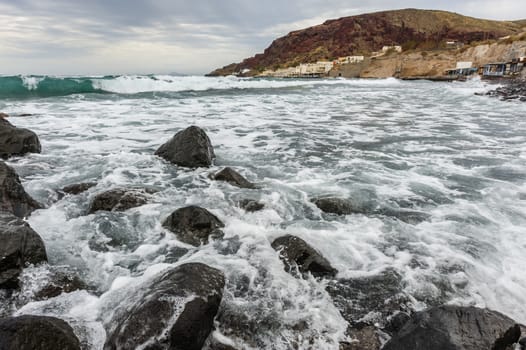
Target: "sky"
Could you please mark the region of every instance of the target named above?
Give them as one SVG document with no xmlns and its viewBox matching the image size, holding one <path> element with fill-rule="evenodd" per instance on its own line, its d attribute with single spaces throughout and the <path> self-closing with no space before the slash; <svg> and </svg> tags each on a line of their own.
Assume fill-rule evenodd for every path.
<svg viewBox="0 0 526 350">
<path fill-rule="evenodd" d="M 503 20 L 526 19 L 526 7 L 523 0 L 454 0 L 432 1 L 410 0 L 403 1 L 383 0 L 373 1 L 329 0 L 107 0 L 0 0 L 0 75 L 23 74 L 85 75 L 118 74 L 203 74 L 263 51 L 275 39 L 295 30 L 322 23 L 326 20 L 376 11 L 404 8 L 441 9 L 479 18 Z"/>
</svg>

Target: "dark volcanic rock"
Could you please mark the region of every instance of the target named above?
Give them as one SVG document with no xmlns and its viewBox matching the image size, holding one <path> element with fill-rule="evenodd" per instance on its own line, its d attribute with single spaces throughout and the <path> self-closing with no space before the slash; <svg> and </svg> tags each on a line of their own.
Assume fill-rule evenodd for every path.
<svg viewBox="0 0 526 350">
<path fill-rule="evenodd" d="M 55 297 L 63 293 L 70 293 L 79 290 L 87 289 L 88 287 L 86 283 L 77 275 L 69 273 L 65 273 L 61 271 L 53 271 L 53 273 L 50 277 L 49 283 L 44 286 L 35 293 L 35 300 L 43 300 Z"/>
<path fill-rule="evenodd" d="M 309 272 L 316 277 L 333 276 L 337 273 L 337 270 L 332 267 L 328 261 L 313 248 L 300 238 L 290 235 L 277 238 L 272 244 L 273 248 L 280 253 L 280 258 L 284 261 L 286 271 L 293 273 L 297 266 L 300 273 L 305 273 Z"/>
<path fill-rule="evenodd" d="M 91 188 L 97 185 L 93 182 L 88 182 L 90 183 L 81 183 L 68 185 L 61 189 L 61 192 L 65 194 L 69 194 L 76 195 L 86 191 Z"/>
<path fill-rule="evenodd" d="M 79 341 L 72 329 L 65 321 L 53 317 L 24 315 L 23 316 L 0 319 L 0 349 L 5 350 L 34 350 L 38 349 L 43 350 L 81 350 Z"/>
<path fill-rule="evenodd" d="M 348 215 L 359 211 L 356 210 L 350 201 L 345 199 L 339 198 L 319 198 L 312 201 L 318 208 L 324 212 L 333 214 L 342 215 Z"/>
<path fill-rule="evenodd" d="M 0 117 L 0 157 L 5 158 L 16 155 L 23 155 L 27 153 L 41 153 L 41 146 L 38 138 L 36 134 L 28 129 L 18 128 L 14 126 L 5 119 Z"/>
<path fill-rule="evenodd" d="M 98 194 L 93 200 L 90 206 L 89 212 L 90 214 L 100 210 L 111 211 L 123 211 L 146 204 L 148 202 L 150 191 L 143 189 L 131 189 L 117 188 Z"/>
<path fill-rule="evenodd" d="M 0 288 L 5 288 L 9 289 L 18 287 L 18 277 L 23 268 L 29 264 L 36 264 L 47 261 L 47 257 L 45 247 L 43 242 L 39 235 L 26 223 L 12 214 L 7 212 L 0 212 Z"/>
<path fill-rule="evenodd" d="M 122 307 L 108 324 L 107 339 L 104 350 L 136 349 L 147 344 L 146 349 L 200 350 L 213 327 L 213 322 L 221 301 L 225 280 L 223 273 L 216 269 L 200 263 L 190 263 L 175 267 L 154 280 L 147 288 L 141 288 L 132 300 L 133 304 L 128 306 L 129 301 L 125 300 Z"/>
<path fill-rule="evenodd" d="M 497 88 L 486 93 L 486 95 L 493 97 L 497 97 L 504 101 L 519 100 L 522 102 L 526 101 L 526 81 L 521 79 L 516 79 L 518 80 L 506 81 L 506 85 Z"/>
<path fill-rule="evenodd" d="M 21 218 L 26 217 L 33 211 L 41 208 L 41 205 L 26 193 L 22 185 L 18 176 L 12 168 L 7 165 L 2 161 L 0 161 L 0 210 L 8 211 Z"/>
<path fill-rule="evenodd" d="M 248 212 L 255 212 L 264 209 L 265 205 L 255 200 L 249 199 L 244 199 L 239 202 L 239 206 L 243 209 Z"/>
<path fill-rule="evenodd" d="M 388 317 L 398 312 L 407 308 L 405 304 L 408 300 L 403 292 L 402 278 L 398 273 L 393 270 L 386 270 L 382 274 L 374 276 L 351 279 L 343 279 L 331 281 L 327 286 L 327 291 L 332 298 L 335 306 L 338 308 L 342 316 L 352 327 L 363 324 L 363 318 L 370 313 L 376 314 L 376 318 L 369 320 L 369 324 L 380 323 L 385 323 Z"/>
<path fill-rule="evenodd" d="M 161 146 L 154 154 L 157 155 L 171 162 L 180 166 L 193 168 L 202 167 L 209 167 L 212 163 L 213 158 L 215 158 L 213 147 L 209 138 L 205 132 L 200 128 L 196 126 L 192 126 L 179 132 L 169 141 Z"/>
<path fill-rule="evenodd" d="M 350 333 L 351 333 L 352 338 L 356 340 L 350 343 L 346 342 L 344 343 L 340 343 L 340 350 L 378 350 L 382 347 L 375 327 L 371 326 L 366 326 L 358 329 L 351 329 Z"/>
<path fill-rule="evenodd" d="M 384 346 L 383 350 L 478 350 L 483 349 L 504 350 L 510 345 L 517 342 L 520 336 L 520 327 L 511 319 L 497 312 L 473 307 L 441 306 L 416 313 L 392 339 Z"/>
<path fill-rule="evenodd" d="M 247 180 L 243 176 L 233 169 L 229 167 L 227 167 L 222 170 L 216 174 L 211 177 L 215 180 L 221 181 L 225 181 L 233 185 L 242 188 L 254 189 L 255 185 Z"/>
<path fill-rule="evenodd" d="M 206 209 L 196 206 L 190 206 L 175 210 L 163 223 L 162 226 L 175 233 L 182 242 L 196 246 L 203 244 L 207 244 L 210 236 L 215 237 L 221 237 L 224 233 L 219 229 L 224 227 L 224 224 L 214 215 Z"/>
</svg>

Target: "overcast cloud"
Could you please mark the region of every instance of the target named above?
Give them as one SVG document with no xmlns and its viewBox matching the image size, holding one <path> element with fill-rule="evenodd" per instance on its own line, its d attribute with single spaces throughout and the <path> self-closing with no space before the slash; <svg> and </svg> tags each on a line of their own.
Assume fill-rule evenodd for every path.
<svg viewBox="0 0 526 350">
<path fill-rule="evenodd" d="M 381 0 L 377 1 L 311 0 L 268 0 L 264 1 L 240 0 L 96 0 L 85 1 L 65 0 L 0 0 L 0 74 L 111 74 L 134 73 L 171 73 L 202 74 L 262 51 L 276 38 L 294 30 L 321 23 L 328 19 L 376 11 L 409 7 L 448 10 L 475 17 L 502 20 L 526 19 L 526 7 L 523 0 L 435 1 L 397 1 Z"/>
</svg>

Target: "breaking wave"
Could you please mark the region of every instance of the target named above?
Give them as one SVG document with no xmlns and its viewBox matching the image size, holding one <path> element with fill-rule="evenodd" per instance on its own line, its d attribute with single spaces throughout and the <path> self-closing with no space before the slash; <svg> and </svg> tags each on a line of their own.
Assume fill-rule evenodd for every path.
<svg viewBox="0 0 526 350">
<path fill-rule="evenodd" d="M 131 95 L 144 93 L 167 92 L 173 92 L 177 93 L 184 92 L 216 90 L 271 89 L 282 89 L 310 87 L 320 85 L 351 84 L 384 85 L 401 84 L 395 79 L 382 79 L 374 81 L 309 79 L 282 80 L 274 79 L 249 79 L 233 77 L 212 78 L 197 76 L 149 75 L 130 75 L 95 77 L 69 77 L 47 76 L 20 76 L 0 76 L 0 98 L 36 98 L 98 93 L 103 94 L 112 94 Z"/>
</svg>

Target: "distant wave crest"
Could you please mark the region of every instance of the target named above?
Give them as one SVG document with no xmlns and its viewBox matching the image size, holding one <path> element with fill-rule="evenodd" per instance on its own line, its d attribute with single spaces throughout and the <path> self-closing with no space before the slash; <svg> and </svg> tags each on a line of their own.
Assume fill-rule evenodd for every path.
<svg viewBox="0 0 526 350">
<path fill-rule="evenodd" d="M 130 75 L 95 77 L 69 77 L 47 76 L 0 76 L 0 98 L 25 98 L 63 96 L 78 94 L 87 94 L 98 93 L 130 95 L 143 93 L 166 92 L 206 91 L 211 90 L 248 89 L 280 89 L 312 87 L 319 85 L 348 84 L 366 84 L 366 81 L 330 79 L 251 79 L 232 77 L 225 77 L 215 78 L 196 76 L 148 75 Z M 393 79 L 381 79 L 367 84 L 398 84 L 399 82 Z"/>
</svg>

